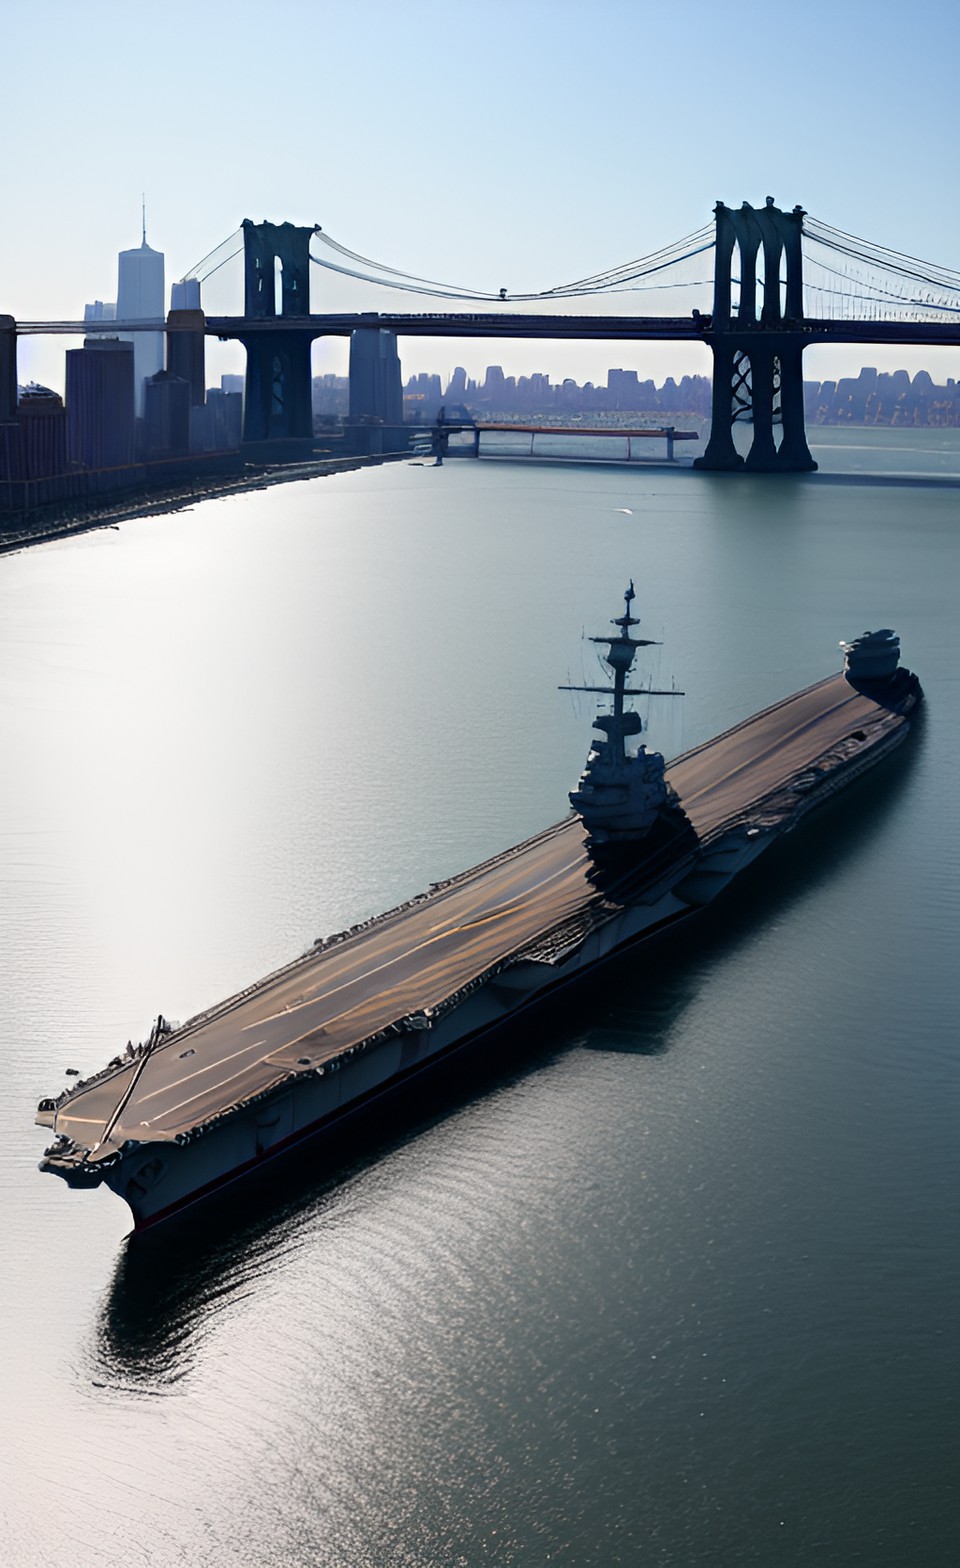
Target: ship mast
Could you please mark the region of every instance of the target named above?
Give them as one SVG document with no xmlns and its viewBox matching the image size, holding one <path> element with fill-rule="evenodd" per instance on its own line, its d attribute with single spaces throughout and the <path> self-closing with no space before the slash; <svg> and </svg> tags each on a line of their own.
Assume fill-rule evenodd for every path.
<svg viewBox="0 0 960 1568">
<path fill-rule="evenodd" d="M 638 647 L 661 645 L 657 640 L 630 636 L 630 629 L 640 624 L 639 617 L 631 616 L 631 605 L 636 596 L 632 578 L 624 595 L 624 613 L 610 622 L 619 632 L 605 636 L 592 636 L 588 640 L 596 644 L 607 644 L 608 652 L 602 656 L 613 672 L 614 687 L 578 685 L 562 686 L 558 689 L 613 696 L 613 713 L 598 717 L 594 725 L 607 735 L 612 761 L 626 757 L 626 737 L 641 734 L 643 726 L 640 714 L 624 708 L 624 698 L 643 695 L 684 695 L 676 690 L 666 691 L 650 687 L 628 688 L 625 681 L 633 666 Z"/>
</svg>

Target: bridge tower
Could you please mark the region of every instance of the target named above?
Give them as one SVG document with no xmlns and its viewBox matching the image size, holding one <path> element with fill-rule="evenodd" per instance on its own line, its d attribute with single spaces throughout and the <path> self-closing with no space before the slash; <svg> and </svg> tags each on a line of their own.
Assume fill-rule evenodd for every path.
<svg viewBox="0 0 960 1568">
<path fill-rule="evenodd" d="M 786 214 L 768 197 L 764 208 L 755 209 L 745 202 L 737 211 L 718 202 L 715 208 L 716 228 L 714 306 L 711 329 L 707 338 L 713 353 L 713 393 L 711 435 L 705 452 L 693 465 L 701 469 L 776 472 L 816 470 L 805 436 L 802 372 L 803 329 L 802 258 L 803 209 L 798 206 Z M 739 455 L 733 443 L 733 424 L 738 420 L 752 420 L 753 440 L 746 460 Z M 731 307 L 735 256 L 739 259 L 740 296 L 736 314 Z M 762 298 L 758 315 L 758 264 L 762 259 Z M 782 421 L 782 438 L 778 448 L 774 436 L 774 423 Z"/>
<path fill-rule="evenodd" d="M 315 229 L 286 223 L 278 225 L 265 222 L 257 224 L 246 218 L 242 225 L 244 240 L 245 318 L 263 324 L 239 335 L 247 351 L 243 437 L 245 445 L 284 442 L 289 454 L 292 441 L 308 448 L 313 436 L 311 367 L 312 329 L 306 324 L 302 330 L 270 330 L 269 321 L 309 316 L 309 243 Z"/>
</svg>

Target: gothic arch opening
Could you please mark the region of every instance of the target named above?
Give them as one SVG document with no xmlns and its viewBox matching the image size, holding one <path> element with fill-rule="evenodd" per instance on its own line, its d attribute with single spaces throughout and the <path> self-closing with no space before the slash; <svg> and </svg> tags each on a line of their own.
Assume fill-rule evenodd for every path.
<svg viewBox="0 0 960 1568">
<path fill-rule="evenodd" d="M 739 241 L 736 241 L 731 252 L 730 263 L 730 308 L 732 317 L 738 317 L 740 312 L 742 265 L 742 259 Z"/>
</svg>

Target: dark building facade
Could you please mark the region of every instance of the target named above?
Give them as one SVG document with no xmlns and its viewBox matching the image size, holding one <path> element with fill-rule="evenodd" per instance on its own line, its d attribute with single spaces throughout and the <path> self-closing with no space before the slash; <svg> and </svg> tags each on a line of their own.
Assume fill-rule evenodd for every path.
<svg viewBox="0 0 960 1568">
<path fill-rule="evenodd" d="M 21 460 L 20 449 L 20 429 L 18 420 L 2 420 L 0 424 L 0 485 L 15 481 L 19 481 L 21 477 L 20 464 Z"/>
<path fill-rule="evenodd" d="M 191 386 L 189 381 L 168 371 L 162 370 L 147 379 L 145 386 L 143 443 L 146 461 L 186 456 L 190 449 L 191 418 Z"/>
<path fill-rule="evenodd" d="M 400 426 L 403 421 L 403 393 L 396 335 L 391 331 L 373 328 L 354 331 L 351 336 L 349 374 L 349 416 L 351 420 L 377 421 L 388 426 Z"/>
<path fill-rule="evenodd" d="M 66 397 L 68 450 L 71 461 L 87 469 L 113 469 L 133 464 L 135 456 L 134 377 L 134 344 L 116 339 L 85 339 L 83 348 L 66 351 Z"/>
<path fill-rule="evenodd" d="M 224 451 L 238 449 L 242 439 L 243 399 L 240 391 L 210 389 L 207 394 L 207 410 L 211 445 L 211 450 Z"/>
<path fill-rule="evenodd" d="M 191 405 L 202 406 L 205 400 L 205 342 L 204 333 L 205 319 L 202 311 L 171 310 L 167 319 L 166 350 L 166 370 L 178 377 L 187 381 L 190 387 Z"/>
<path fill-rule="evenodd" d="M 45 388 L 28 388 L 20 400 L 18 411 L 20 434 L 20 478 L 31 480 L 63 475 L 68 469 L 67 416 L 62 399 L 57 394 Z"/>
</svg>

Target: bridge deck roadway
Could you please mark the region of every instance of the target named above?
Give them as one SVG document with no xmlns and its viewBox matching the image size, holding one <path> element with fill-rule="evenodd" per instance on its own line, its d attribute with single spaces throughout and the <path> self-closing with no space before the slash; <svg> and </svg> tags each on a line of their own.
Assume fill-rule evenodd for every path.
<svg viewBox="0 0 960 1568">
<path fill-rule="evenodd" d="M 410 1014 L 436 1006 L 522 948 L 598 901 L 581 822 L 572 816 L 490 864 L 482 866 L 336 944 L 287 967 L 207 1017 L 202 1015 L 155 1048 L 144 1064 L 101 1155 L 130 1138 L 170 1140 L 228 1107 L 285 1081 L 304 1058 L 313 1067 Z M 840 742 L 862 730 L 869 739 L 905 722 L 858 692 L 838 675 L 800 692 L 673 762 L 667 773 L 696 832 L 703 837 L 747 816 Z M 141 1064 L 132 1064 L 79 1092 L 58 1110 L 55 1128 L 89 1150 L 97 1143 Z"/>
<path fill-rule="evenodd" d="M 207 336 L 229 339 L 249 338 L 262 333 L 306 333 L 309 337 L 346 336 L 364 328 L 393 330 L 398 336 L 507 339 L 700 341 L 712 345 L 726 338 L 784 336 L 797 339 L 803 347 L 829 342 L 917 346 L 960 345 L 960 321 L 943 323 L 879 320 L 837 320 L 813 318 L 767 325 L 733 321 L 727 329 L 713 331 L 711 316 L 662 317 L 542 314 L 509 312 L 400 314 L 332 313 L 257 319 L 236 316 L 206 317 L 204 329 Z M 118 333 L 193 331 L 189 323 L 170 323 L 160 320 L 127 322 L 17 321 L 16 335 L 114 336 Z"/>
</svg>

